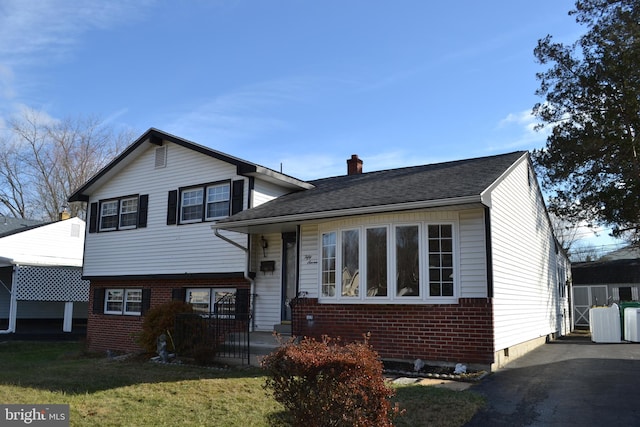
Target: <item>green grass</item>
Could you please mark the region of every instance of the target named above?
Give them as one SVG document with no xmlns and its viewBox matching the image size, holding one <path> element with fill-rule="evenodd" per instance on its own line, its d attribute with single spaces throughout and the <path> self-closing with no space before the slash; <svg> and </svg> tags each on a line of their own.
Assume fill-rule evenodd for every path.
<svg viewBox="0 0 640 427">
<path fill-rule="evenodd" d="M 240 367 L 221 370 L 188 366 L 155 364 L 141 359 L 115 360 L 84 353 L 81 343 L 46 343 L 6 342 L 0 344 L 0 401 L 5 404 L 70 404 L 70 426 L 267 426 L 282 425 L 283 414 L 282 407 L 264 390 L 265 376 L 259 368 Z M 396 426 L 419 426 L 423 425 L 462 426 L 484 402 L 476 395 L 469 392 L 458 392 L 422 386 L 403 386 L 396 389 L 397 395 L 393 400 L 406 410 L 404 415 L 396 420 Z"/>
</svg>

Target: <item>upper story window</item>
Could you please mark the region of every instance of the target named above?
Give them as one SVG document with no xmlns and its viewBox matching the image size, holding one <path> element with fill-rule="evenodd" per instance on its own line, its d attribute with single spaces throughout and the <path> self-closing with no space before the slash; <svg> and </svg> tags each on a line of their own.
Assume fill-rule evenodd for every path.
<svg viewBox="0 0 640 427">
<path fill-rule="evenodd" d="M 110 201 L 101 203 L 100 226 L 101 231 L 113 230 L 117 229 L 118 219 L 118 200 Z"/>
<path fill-rule="evenodd" d="M 220 181 L 212 183 L 191 186 L 169 191 L 167 201 L 167 215 L 166 224 L 170 225 L 196 223 L 206 221 L 212 221 L 232 215 L 241 211 L 245 208 L 245 179 L 240 179 L 231 181 Z"/>
<path fill-rule="evenodd" d="M 182 191 L 181 210 L 181 222 L 199 221 L 202 219 L 203 201 L 203 188 L 191 189 Z"/>
<path fill-rule="evenodd" d="M 450 302 L 457 297 L 456 262 L 454 223 L 440 223 L 436 224 L 422 222 L 413 224 L 366 226 L 356 228 L 331 230 L 321 234 L 320 298 L 326 300 L 376 302 L 388 301 L 393 302 L 423 301 L 428 302 Z"/>
<path fill-rule="evenodd" d="M 148 195 L 136 195 L 104 200 L 97 202 L 91 203 L 89 217 L 89 232 L 94 232 L 98 231 L 102 232 L 146 227 Z"/>
<path fill-rule="evenodd" d="M 180 199 L 180 222 L 184 223 L 199 222 L 205 220 L 213 220 L 230 215 L 230 184 L 226 182 L 182 189 Z"/>
</svg>

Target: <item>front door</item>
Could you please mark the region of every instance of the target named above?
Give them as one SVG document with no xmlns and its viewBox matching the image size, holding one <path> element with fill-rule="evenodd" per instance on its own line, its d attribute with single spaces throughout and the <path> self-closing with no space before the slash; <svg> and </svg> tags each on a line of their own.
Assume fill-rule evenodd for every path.
<svg viewBox="0 0 640 427">
<path fill-rule="evenodd" d="M 296 232 L 292 233 L 283 233 L 282 237 L 283 241 L 283 258 L 282 292 L 281 311 L 281 320 L 289 323 L 292 319 L 292 315 L 290 303 L 292 299 L 296 297 L 297 293 L 297 245 Z"/>
</svg>

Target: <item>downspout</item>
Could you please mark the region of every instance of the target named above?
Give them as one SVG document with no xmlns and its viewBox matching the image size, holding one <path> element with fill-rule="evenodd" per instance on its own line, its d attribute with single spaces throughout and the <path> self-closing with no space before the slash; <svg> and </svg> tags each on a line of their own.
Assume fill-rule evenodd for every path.
<svg viewBox="0 0 640 427">
<path fill-rule="evenodd" d="M 491 214 L 489 206 L 485 206 L 484 209 L 485 233 L 485 245 L 487 282 L 487 298 L 493 298 L 493 265 L 492 252 L 492 248 L 491 219 Z"/>
<path fill-rule="evenodd" d="M 249 272 L 250 256 L 248 247 L 245 247 L 229 238 L 220 234 L 219 229 L 212 225 L 211 228 L 213 231 L 215 236 L 228 243 L 244 251 L 246 255 L 246 261 L 245 265 L 244 278 L 250 282 L 250 308 L 252 312 L 254 305 L 252 299 L 255 294 L 255 282 L 250 276 Z M 252 314 L 251 330 L 253 331 L 254 327 L 253 322 L 254 317 Z M 249 243 L 250 241 L 250 237 L 251 236 L 247 235 Z"/>
</svg>

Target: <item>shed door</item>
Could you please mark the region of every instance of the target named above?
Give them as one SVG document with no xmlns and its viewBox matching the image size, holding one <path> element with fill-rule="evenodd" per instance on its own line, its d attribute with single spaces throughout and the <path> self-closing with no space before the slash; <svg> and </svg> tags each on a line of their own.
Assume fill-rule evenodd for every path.
<svg viewBox="0 0 640 427">
<path fill-rule="evenodd" d="M 592 286 L 574 286 L 573 289 L 574 316 L 575 322 L 575 326 L 580 326 L 589 327 L 589 309 L 593 306 L 603 306 L 607 304 L 608 298 L 607 285 L 594 285 Z"/>
</svg>

